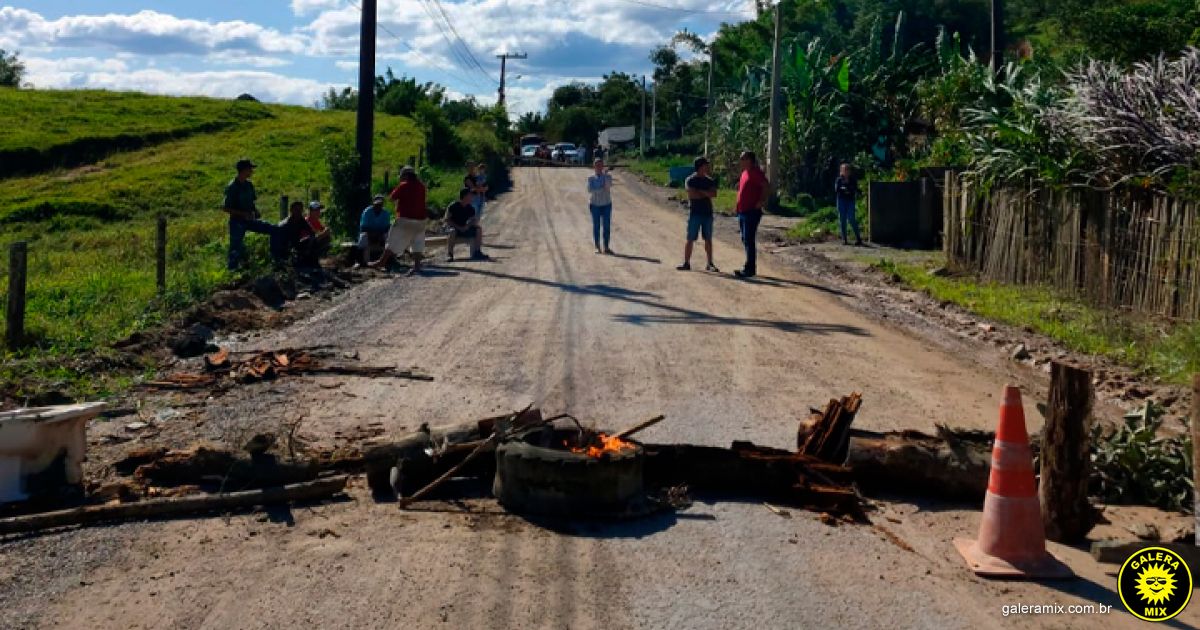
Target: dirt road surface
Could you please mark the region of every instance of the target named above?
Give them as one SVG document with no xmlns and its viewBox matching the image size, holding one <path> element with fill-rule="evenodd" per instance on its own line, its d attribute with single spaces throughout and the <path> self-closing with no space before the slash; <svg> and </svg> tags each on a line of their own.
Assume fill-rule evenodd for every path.
<svg viewBox="0 0 1200 630">
<path fill-rule="evenodd" d="M 978 512 L 971 508 L 882 499 L 871 526 L 827 526 L 803 510 L 783 519 L 757 503 L 700 503 L 674 516 L 546 529 L 505 513 L 488 498 L 401 511 L 393 504 L 374 503 L 359 481 L 349 501 L 283 513 L 134 524 L 50 534 L 0 543 L 0 627 L 150 628 L 429 627 L 466 628 L 862 628 L 1134 627 L 1136 620 L 1121 609 L 1113 578 L 1080 550 L 1052 546 L 1083 578 L 1047 585 L 976 580 L 950 542 L 978 531 Z M 334 345 L 369 362 L 419 366 L 438 378 L 431 384 L 325 376 L 246 387 L 209 404 L 197 422 L 197 435 L 236 443 L 247 434 L 301 417 L 307 438 L 332 443 L 379 422 L 385 437 L 414 429 L 421 421 L 448 425 L 536 403 L 549 413 L 566 412 L 614 428 L 663 412 L 669 418 L 641 436 L 648 441 L 727 445 L 736 438 L 784 448 L 794 446 L 795 422 L 810 406 L 857 389 L 866 399 L 857 424 L 868 429 L 932 429 L 935 423 L 992 429 L 1006 376 L 964 354 L 952 355 L 858 314 L 845 296 L 763 256 L 758 281 L 742 282 L 727 274 L 741 263 L 740 247 L 723 228 L 715 261 L 727 273 L 677 272 L 686 218 L 619 173 L 615 195 L 613 257 L 593 254 L 582 169 L 517 170 L 515 190 L 488 206 L 485 224 L 492 262 L 442 262 L 427 278 L 385 278 L 354 289 L 318 316 L 249 344 L 259 348 Z M 1002 615 L 1003 605 L 1023 604 L 1111 605 L 1109 614 Z M 1197 623 L 1200 608 L 1192 606 L 1175 627 Z M 1040 418 L 1026 399 L 1031 431 Z"/>
</svg>

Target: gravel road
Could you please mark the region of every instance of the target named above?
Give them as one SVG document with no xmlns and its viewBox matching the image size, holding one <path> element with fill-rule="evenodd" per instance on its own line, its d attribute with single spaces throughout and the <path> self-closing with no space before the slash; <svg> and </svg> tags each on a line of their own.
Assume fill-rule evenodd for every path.
<svg viewBox="0 0 1200 630">
<path fill-rule="evenodd" d="M 551 531 L 504 513 L 486 498 L 401 512 L 394 505 L 373 503 L 359 481 L 347 501 L 280 514 L 172 521 L 57 533 L 0 543 L 0 627 L 161 628 L 405 627 L 494 628 L 943 628 L 1135 626 L 1113 591 L 1116 582 L 1079 549 L 1053 547 L 1084 579 L 1053 585 L 984 582 L 971 576 L 949 541 L 976 532 L 979 513 L 968 507 L 879 498 L 873 526 L 827 526 L 805 511 L 780 517 L 757 503 L 700 503 L 676 515 L 619 523 L 589 523 Z M 1006 376 L 966 354 L 951 355 L 856 312 L 850 298 L 762 255 L 758 281 L 674 269 L 682 252 L 685 216 L 617 174 L 612 257 L 593 254 L 582 169 L 517 169 L 515 189 L 488 207 L 485 225 L 492 262 L 441 262 L 426 278 L 384 278 L 353 289 L 315 317 L 255 341 L 254 348 L 334 345 L 369 362 L 419 366 L 438 378 L 431 384 L 324 376 L 248 386 L 209 405 L 198 422 L 206 432 L 234 443 L 247 432 L 304 417 L 303 432 L 310 439 L 334 444 L 376 423 L 388 437 L 427 421 L 435 425 L 469 420 L 535 403 L 550 413 L 566 411 L 602 426 L 617 427 L 663 412 L 668 419 L 640 436 L 648 441 L 727 445 L 735 439 L 793 448 L 796 419 L 831 397 L 861 390 L 865 402 L 856 424 L 865 428 L 932 430 L 935 423 L 992 429 Z M 1002 606 L 1021 603 L 1114 605 L 1107 615 L 1002 616 Z M 716 262 L 727 273 L 741 264 L 740 246 L 721 231 Z M 1195 606 L 1175 621 L 1194 625 L 1200 616 Z M 1031 431 L 1040 417 L 1026 399 Z"/>
</svg>

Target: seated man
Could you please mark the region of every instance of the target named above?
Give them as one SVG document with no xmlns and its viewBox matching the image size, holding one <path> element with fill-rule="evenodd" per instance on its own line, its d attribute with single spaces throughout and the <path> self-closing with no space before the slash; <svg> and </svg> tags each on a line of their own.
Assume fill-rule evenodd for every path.
<svg viewBox="0 0 1200 630">
<path fill-rule="evenodd" d="M 445 223 L 451 227 L 452 231 L 448 238 L 448 260 L 455 261 L 454 250 L 458 239 L 469 239 L 471 243 L 471 260 L 489 260 L 488 256 L 482 252 L 483 233 L 478 221 L 472 202 L 473 193 L 470 188 L 464 187 L 460 191 L 458 200 L 448 206 L 445 215 Z"/>
<path fill-rule="evenodd" d="M 332 235 L 330 229 L 325 226 L 321 220 L 321 217 L 324 206 L 320 201 L 314 200 L 308 206 L 308 212 L 307 221 L 318 241 L 327 245 L 330 243 Z"/>
<path fill-rule="evenodd" d="M 304 204 L 300 200 L 290 203 L 288 218 L 279 224 L 282 246 L 278 256 L 285 259 L 295 252 L 295 266 L 300 267 L 319 267 L 319 257 L 327 252 L 329 245 L 328 240 L 321 242 L 318 236 L 304 216 Z"/>
<path fill-rule="evenodd" d="M 363 211 L 360 220 L 360 234 L 357 246 L 361 254 L 361 264 L 368 264 L 375 256 L 377 252 L 381 253 L 386 244 L 386 240 L 392 224 L 392 216 L 384 207 L 385 197 L 381 195 L 375 195 L 371 206 Z"/>
</svg>

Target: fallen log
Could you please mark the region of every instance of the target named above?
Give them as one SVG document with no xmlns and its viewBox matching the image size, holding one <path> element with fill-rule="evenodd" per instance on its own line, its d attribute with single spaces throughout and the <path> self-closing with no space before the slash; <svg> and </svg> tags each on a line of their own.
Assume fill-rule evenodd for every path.
<svg viewBox="0 0 1200 630">
<path fill-rule="evenodd" d="M 0 534 L 9 534 L 38 531 L 51 528 L 140 519 L 146 519 L 240 509 L 296 501 L 312 501 L 329 498 L 344 490 L 348 477 L 341 476 L 285 486 L 224 494 L 144 500 L 140 502 L 85 507 L 0 519 Z"/>
<path fill-rule="evenodd" d="M 952 441 L 911 431 L 907 432 L 881 434 L 855 430 L 851 432 L 845 462 L 846 467 L 852 471 L 854 479 L 865 489 L 891 491 L 906 494 L 954 500 L 981 501 L 987 488 L 990 469 L 991 453 L 990 445 L 972 441 Z"/>
<path fill-rule="evenodd" d="M 164 452 L 137 466 L 133 473 L 136 478 L 148 485 L 163 486 L 199 484 L 205 482 L 219 484 L 224 488 L 242 489 L 284 485 L 316 479 L 321 469 L 315 461 L 282 462 L 269 455 L 250 456 L 206 445 L 200 445 L 188 449 Z"/>
<path fill-rule="evenodd" d="M 758 446 L 745 442 L 736 442 L 729 448 L 683 445 L 644 444 L 645 457 L 644 474 L 647 485 L 670 486 L 686 484 L 691 491 L 736 495 L 741 498 L 769 499 L 782 503 L 841 514 L 861 515 L 861 504 L 858 496 L 850 485 L 851 475 L 847 468 L 798 453 Z"/>
</svg>

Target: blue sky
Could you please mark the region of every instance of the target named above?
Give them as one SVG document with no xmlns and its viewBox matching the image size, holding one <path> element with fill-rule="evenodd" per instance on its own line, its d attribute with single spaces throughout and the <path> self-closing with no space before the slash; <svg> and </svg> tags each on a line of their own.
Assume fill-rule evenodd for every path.
<svg viewBox="0 0 1200 630">
<path fill-rule="evenodd" d="M 19 51 L 28 68 L 27 81 L 39 88 L 99 88 L 232 97 L 247 91 L 263 100 L 310 105 L 327 89 L 357 84 L 358 0 L 162 0 L 155 2 L 127 0 L 39 0 L 25 4 L 0 5 L 0 48 Z M 439 0 L 415 0 L 378 0 L 381 26 L 377 42 L 377 72 L 391 66 L 394 72 L 444 84 L 456 95 L 474 94 L 481 102 L 495 102 L 499 51 L 528 52 L 529 60 L 509 62 L 509 107 L 513 113 L 541 110 L 554 87 L 575 80 L 593 81 L 613 69 L 637 74 L 649 70 L 648 52 L 681 28 L 710 35 L 722 21 L 738 21 L 752 14 L 753 2 L 741 0 Z M 454 51 L 451 27 L 459 34 L 471 54 Z"/>
</svg>

